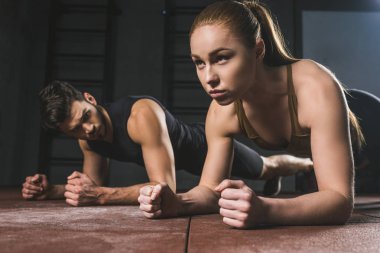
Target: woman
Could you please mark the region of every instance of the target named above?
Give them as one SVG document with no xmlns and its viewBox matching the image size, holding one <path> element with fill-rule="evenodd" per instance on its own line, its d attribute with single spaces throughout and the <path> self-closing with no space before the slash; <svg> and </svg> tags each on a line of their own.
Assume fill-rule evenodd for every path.
<svg viewBox="0 0 380 253">
<path fill-rule="evenodd" d="M 360 141 L 361 134 L 354 116 L 350 114 L 339 81 L 324 67 L 310 60 L 298 60 L 290 56 L 285 47 L 277 25 L 273 22 L 267 9 L 257 1 L 222 1 L 210 5 L 198 15 L 193 24 L 190 33 L 191 56 L 196 66 L 197 74 L 204 89 L 213 99 L 209 109 L 206 121 L 206 135 L 209 148 L 199 185 L 183 195 L 174 195 L 165 184 L 141 188 L 139 197 L 140 207 L 146 217 L 153 218 L 202 213 L 219 212 L 223 217 L 223 222 L 233 227 L 244 228 L 265 224 L 301 225 L 320 224 L 344 224 L 350 216 L 353 206 L 353 164 L 349 126 L 350 120 L 353 127 L 356 140 Z M 293 155 L 303 157 L 312 157 L 319 191 L 290 199 L 280 199 L 260 197 L 242 181 L 228 180 L 233 156 L 232 144 L 234 134 L 244 133 L 262 147 L 269 149 L 284 149 Z"/>
</svg>

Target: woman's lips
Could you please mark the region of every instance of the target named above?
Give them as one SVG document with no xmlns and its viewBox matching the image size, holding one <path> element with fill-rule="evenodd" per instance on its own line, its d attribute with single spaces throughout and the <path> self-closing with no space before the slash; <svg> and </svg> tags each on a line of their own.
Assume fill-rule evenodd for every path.
<svg viewBox="0 0 380 253">
<path fill-rule="evenodd" d="M 219 98 L 225 95 L 226 93 L 226 91 L 224 90 L 210 90 L 209 92 L 210 96 L 214 99 Z"/>
</svg>

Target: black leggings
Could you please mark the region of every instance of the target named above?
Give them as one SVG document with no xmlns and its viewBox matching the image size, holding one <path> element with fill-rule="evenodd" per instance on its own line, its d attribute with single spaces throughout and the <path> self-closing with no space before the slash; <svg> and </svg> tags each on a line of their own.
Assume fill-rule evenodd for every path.
<svg viewBox="0 0 380 253">
<path fill-rule="evenodd" d="M 365 143 L 361 150 L 354 150 L 354 156 L 356 165 L 360 165 L 362 162 L 367 161 L 367 166 L 363 168 L 356 170 L 355 183 L 355 190 L 359 193 L 376 193 L 380 192 L 380 146 L 380 99 L 372 94 L 361 90 L 348 90 L 349 95 L 346 96 L 347 102 L 350 109 L 357 117 L 359 121 L 365 139 Z"/>
<path fill-rule="evenodd" d="M 350 109 L 357 117 L 363 134 L 365 138 L 365 143 L 362 150 L 354 150 L 355 160 L 360 161 L 364 157 L 372 161 L 371 162 L 379 164 L 380 140 L 380 99 L 372 94 L 361 90 L 351 89 L 346 97 L 348 105 Z"/>
<path fill-rule="evenodd" d="M 192 174 L 199 175 L 201 174 L 207 153 L 207 144 L 205 132 L 205 127 L 203 123 L 197 123 L 190 126 L 192 136 L 191 140 L 192 144 L 190 149 L 185 152 L 177 153 L 175 154 L 176 162 L 176 168 L 184 169 Z M 250 179 L 258 178 L 261 174 L 263 166 L 263 161 L 260 155 L 255 150 L 236 140 L 233 140 L 234 155 L 231 174 L 234 176 Z"/>
</svg>

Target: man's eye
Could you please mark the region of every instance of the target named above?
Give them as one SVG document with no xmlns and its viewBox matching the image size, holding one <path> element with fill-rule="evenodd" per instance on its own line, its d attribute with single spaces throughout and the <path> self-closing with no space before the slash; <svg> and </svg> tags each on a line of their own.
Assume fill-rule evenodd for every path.
<svg viewBox="0 0 380 253">
<path fill-rule="evenodd" d="M 90 111 L 87 111 L 83 116 L 83 120 L 82 118 L 83 122 L 84 122 L 88 120 L 90 116 Z"/>
<path fill-rule="evenodd" d="M 81 126 L 82 125 L 79 125 L 75 127 L 72 131 L 74 133 L 78 132 Z"/>
</svg>

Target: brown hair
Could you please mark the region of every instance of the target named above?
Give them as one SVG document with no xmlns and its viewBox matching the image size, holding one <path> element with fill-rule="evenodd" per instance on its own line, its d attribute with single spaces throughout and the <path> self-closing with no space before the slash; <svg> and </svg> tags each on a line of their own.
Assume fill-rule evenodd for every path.
<svg viewBox="0 0 380 253">
<path fill-rule="evenodd" d="M 299 60 L 292 56 L 285 44 L 284 39 L 279 27 L 277 20 L 273 18 L 269 9 L 263 4 L 256 0 L 245 0 L 239 1 L 226 0 L 216 2 L 207 6 L 195 19 L 190 29 L 189 36 L 191 37 L 196 28 L 201 26 L 218 24 L 226 26 L 238 36 L 247 47 L 252 48 L 256 45 L 256 40 L 261 37 L 264 42 L 265 48 L 264 64 L 271 66 L 277 66 L 290 64 Z M 349 110 L 350 129 L 352 144 L 355 149 L 360 150 L 364 141 L 364 137 L 362 133 L 360 125 L 355 115 Z M 341 86 L 343 90 L 346 90 Z"/>
<path fill-rule="evenodd" d="M 61 123 L 70 116 L 71 106 L 74 101 L 83 101 L 84 99 L 83 94 L 78 90 L 68 83 L 60 81 L 54 81 L 41 90 L 39 94 L 40 106 L 41 124 L 44 129 L 49 131 L 55 133 L 59 132 L 59 124 Z"/>
<path fill-rule="evenodd" d="M 362 131 L 359 121 L 355 114 L 350 110 L 348 110 L 349 115 L 350 126 L 350 130 L 352 145 L 354 151 L 358 153 L 362 150 L 363 146 L 365 143 L 365 138 Z M 351 95 L 345 90 L 344 89 L 345 94 L 349 96 Z"/>
<path fill-rule="evenodd" d="M 272 18 L 271 14 L 268 8 L 257 1 L 253 0 L 250 1 L 246 0 L 244 1 L 220 1 L 207 6 L 195 19 L 190 30 L 190 37 L 196 28 L 204 25 L 219 24 L 224 25 L 231 29 L 237 36 L 241 38 L 244 44 L 248 47 L 252 48 L 256 45 L 256 41 L 258 38 L 262 38 L 264 42 L 266 51 L 264 58 L 264 63 L 269 66 L 276 66 L 289 64 L 298 61 L 289 52 L 284 41 L 284 39 L 278 25 L 277 20 Z"/>
</svg>

